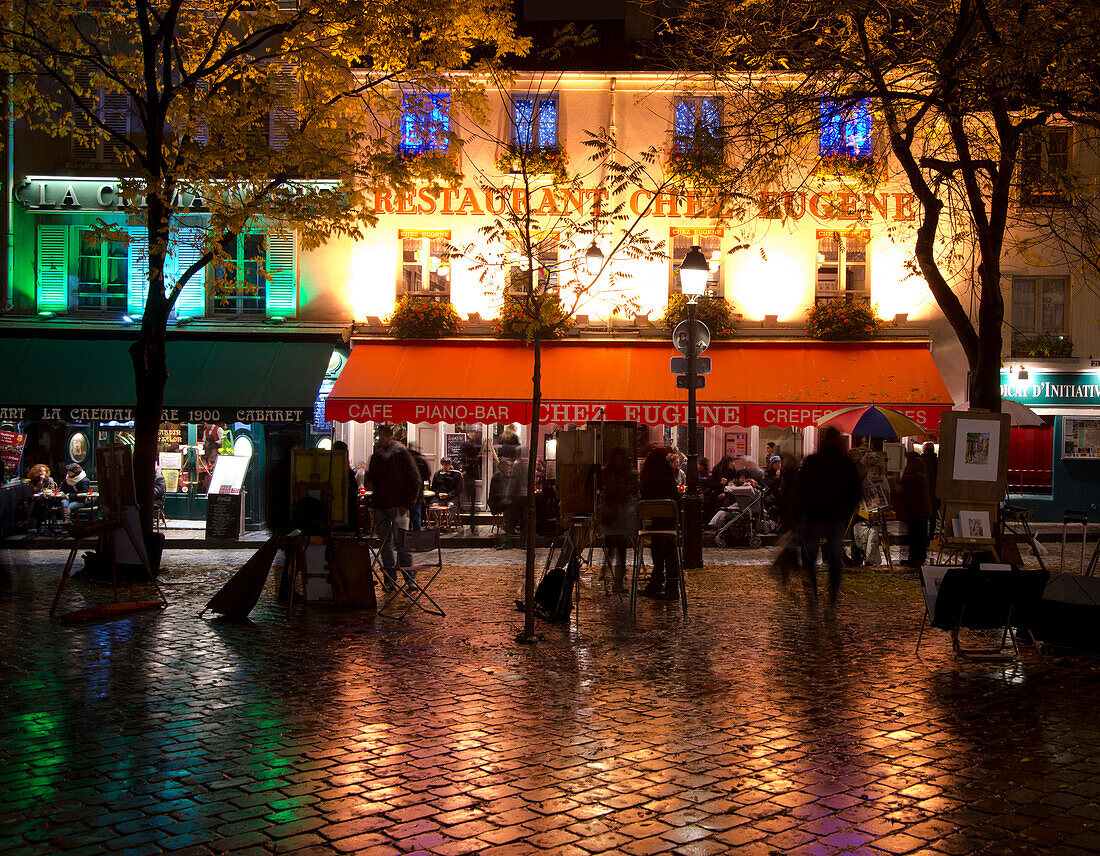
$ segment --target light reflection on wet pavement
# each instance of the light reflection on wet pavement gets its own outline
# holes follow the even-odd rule
[[[707,570],[691,575],[687,618],[676,603],[641,601],[636,629],[631,629],[627,604],[585,577],[579,615],[566,627],[540,624],[541,643],[518,646],[519,552],[455,548],[433,593],[448,612],[444,619],[413,613],[405,623],[317,605],[289,620],[274,599],[274,574],[249,623],[199,619],[196,613],[248,554],[243,551],[172,551],[166,560],[169,609],[76,628],[49,622],[47,614],[65,552],[8,551],[0,603],[4,714],[0,734],[0,854],[165,853],[560,853],[1061,854],[1100,852],[1100,655],[1024,652],[1016,664],[965,663],[951,656],[948,634],[933,630],[914,656],[923,605],[913,576],[865,569],[848,574],[835,620],[798,590],[785,594],[767,573],[767,551],[712,551]],[[62,611],[110,600],[109,586],[77,580],[67,588]]]

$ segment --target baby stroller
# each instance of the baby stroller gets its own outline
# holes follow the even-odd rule
[[[727,507],[732,516],[720,525],[715,534],[715,543],[716,547],[745,546],[756,549],[762,545],[761,532],[772,531],[772,521],[768,520],[764,513],[764,500],[770,491],[766,488],[752,494],[744,493],[735,495],[736,505]]]

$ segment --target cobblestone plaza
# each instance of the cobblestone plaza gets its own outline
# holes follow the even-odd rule
[[[580,613],[568,626],[539,625],[543,640],[531,647],[513,641],[523,619],[513,606],[521,577],[519,552],[453,548],[435,594],[448,615],[394,622],[366,613],[315,606],[289,620],[274,599],[274,574],[249,623],[203,620],[196,614],[249,551],[171,550],[165,559],[168,610],[69,628],[47,618],[65,552],[7,550],[0,602],[3,717],[0,738],[0,854],[257,854],[435,853],[686,854],[1074,854],[1100,852],[1100,657],[1089,653],[1023,650],[1017,663],[959,662],[942,631],[927,632],[919,657],[913,653],[924,607],[915,578],[866,569],[848,574],[835,620],[798,590],[781,592],[761,551],[708,551],[708,568],[690,576],[688,616],[675,603],[643,601],[633,630],[627,603],[583,579]],[[76,579],[66,589],[62,611],[110,599],[110,587]]]

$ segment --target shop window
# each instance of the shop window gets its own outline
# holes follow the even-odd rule
[[[869,232],[843,232],[819,230],[817,234],[817,259],[815,297],[816,302],[841,298],[869,303],[870,299],[868,271],[869,241]]]
[[[1052,418],[1044,417],[1044,427],[1011,427],[1010,433],[1007,472],[1008,476],[1008,492],[1013,495],[1031,495],[1048,496],[1052,495],[1053,441]]]
[[[537,291],[545,293],[557,293],[560,287],[559,270],[560,235],[556,232],[531,233],[531,253],[535,268],[536,276],[534,282]],[[519,235],[512,235],[509,239],[509,244],[506,262],[507,290],[509,294],[525,294],[528,286],[528,254],[526,246]]]
[[[556,96],[535,97],[527,96],[514,96],[512,100],[512,142],[517,148],[532,149],[553,147],[558,145],[558,100]]]
[[[451,269],[449,253],[451,234],[448,230],[399,230],[398,236],[401,247],[401,281],[399,287],[399,296],[419,296],[449,302],[451,286]]]
[[[442,93],[429,93],[431,94],[403,95],[401,111],[399,148],[402,155],[412,157],[433,152],[446,152],[449,145],[450,119],[450,95]]]
[[[233,257],[213,266],[213,275],[216,282],[215,292],[211,298],[211,310],[216,315],[293,315],[296,301],[296,243],[293,235],[250,232],[237,236]]]
[[[819,153],[821,157],[829,157],[870,158],[873,153],[873,126],[870,99],[865,99],[851,103],[839,102],[831,100],[823,101],[820,106],[820,120]]]
[[[1023,355],[1029,339],[1039,336],[1059,337],[1065,334],[1065,312],[1068,281],[1067,277],[1013,277],[1011,288],[1012,347],[1014,356]]]
[[[1068,127],[1044,126],[1032,130],[1025,136],[1021,147],[1020,180],[1021,187],[1020,198],[1021,204],[1030,206],[1060,205],[1069,203],[1069,179],[1071,132]]]
[[[695,228],[673,227],[670,231],[669,245],[670,249],[669,294],[681,294],[681,285],[679,275],[679,268],[692,246],[698,245],[707,259],[710,270],[707,281],[706,292],[708,296],[720,297],[724,296],[722,282],[722,254],[721,247],[724,231],[720,228]]]
[[[677,98],[674,103],[673,147],[676,152],[687,154],[713,154],[720,155],[723,147],[722,110],[722,99],[717,97],[705,97],[696,96]]]

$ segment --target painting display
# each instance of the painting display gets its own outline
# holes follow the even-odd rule
[[[955,430],[955,439],[953,476],[958,481],[971,481],[994,482],[998,480],[999,474],[1000,446],[1001,431],[999,423],[986,419],[959,418]]]

